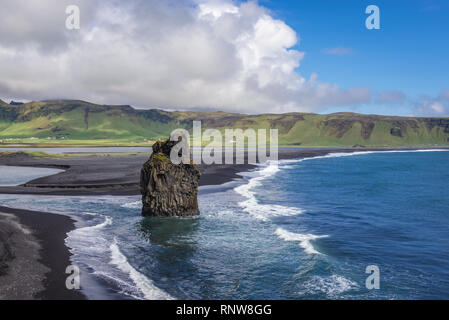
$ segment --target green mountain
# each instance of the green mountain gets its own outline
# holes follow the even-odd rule
[[[219,112],[169,112],[157,109],[140,110],[127,106],[98,105],[82,101],[66,100],[32,102],[21,105],[10,105],[0,100],[0,139],[47,139],[84,140],[133,141],[154,140],[167,137],[175,128],[191,129],[193,120],[202,120],[202,129],[215,128],[223,131],[226,128],[263,128],[268,129],[276,127],[279,131],[279,144],[284,145],[321,146],[363,146],[372,147],[381,146],[397,147],[449,145],[449,118],[400,117],[346,113],[337,113],[326,115],[307,113],[268,114],[253,115]]]

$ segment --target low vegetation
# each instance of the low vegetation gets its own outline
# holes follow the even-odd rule
[[[192,120],[202,120],[202,129],[215,128],[224,132],[225,128],[279,129],[279,144],[289,146],[396,147],[449,146],[449,118],[400,117],[373,115],[365,115],[353,113],[336,113],[327,115],[300,113],[249,115],[220,112],[169,112],[157,109],[145,110],[138,110],[128,106],[120,106],[98,105],[82,101],[69,101],[63,100],[27,103],[20,105],[9,105],[0,100],[0,145],[26,144],[32,146],[149,146],[156,140],[166,138],[172,130],[179,128],[192,129]]]

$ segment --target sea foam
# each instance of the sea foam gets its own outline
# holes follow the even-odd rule
[[[321,235],[305,234],[293,233],[286,230],[282,228],[277,228],[275,232],[275,234],[279,236],[279,238],[280,238],[286,241],[290,241],[299,242],[299,246],[303,248],[306,253],[311,254],[323,254],[316,250],[310,241],[322,238],[329,237],[326,235]]]
[[[112,224],[113,221],[111,217],[89,212],[90,213],[85,212],[85,214],[92,216],[96,216],[104,218],[103,221],[94,225],[79,228],[75,229],[68,233],[68,236],[65,241],[70,250],[73,254],[79,254],[88,256],[90,258],[94,257],[98,254],[102,254],[106,248],[105,249],[107,241],[104,237],[100,231],[108,226]]]
[[[332,152],[328,154],[324,155],[298,159],[285,159],[277,161],[283,170],[296,169],[295,164],[305,161],[313,160],[318,159],[335,158],[357,156],[366,155],[370,154],[389,153],[412,153],[417,152],[415,153],[426,152],[448,152],[449,149],[420,149],[416,150],[396,150],[374,151],[366,151],[344,152]]]
[[[320,293],[325,294],[327,298],[334,299],[339,297],[342,293],[359,288],[359,285],[355,282],[342,276],[337,274],[334,274],[329,276],[314,276],[310,279],[303,282],[302,287],[304,287],[304,291],[297,293],[302,294],[315,295]]]
[[[105,218],[104,222],[98,224],[93,226],[85,227],[78,230],[80,230],[86,232],[86,231],[102,229],[112,224],[112,218],[108,216],[102,216]]]
[[[271,176],[279,171],[279,167],[277,162],[270,162],[263,169],[258,172],[258,176],[250,179],[248,183],[234,188],[234,191],[248,199],[241,202],[238,205],[243,208],[243,211],[248,212],[258,219],[265,221],[269,220],[269,218],[277,216],[282,216],[295,215],[303,212],[301,209],[294,207],[290,207],[279,205],[260,204],[255,195],[256,193],[252,190],[255,188],[262,185],[263,180]]]
[[[342,157],[355,156],[371,154],[388,153],[404,153],[425,152],[445,152],[449,151],[449,149],[419,149],[417,150],[396,150],[374,151],[366,151],[344,152],[340,152],[330,153],[326,155],[307,158],[301,159],[296,159],[301,161],[308,160],[318,159],[325,158],[335,158]]]
[[[136,209],[141,209],[142,207],[142,201],[138,200],[140,201],[135,201],[126,203],[121,205],[121,207],[125,208]]]
[[[71,248],[72,254],[82,262],[95,270],[93,274],[111,280],[123,289],[122,293],[137,299],[144,297],[146,299],[172,299],[168,294],[154,286],[151,280],[147,278],[132,267],[119,249],[116,238],[111,242],[108,238],[107,234],[102,231],[107,227],[112,225],[113,221],[112,217],[97,213],[91,212],[84,212],[85,215],[96,217],[96,220],[103,218],[102,222],[93,225],[80,228],[74,230],[69,233],[65,243]],[[110,252],[109,269],[103,259],[105,252]],[[129,279],[123,278],[115,271],[110,268],[117,268],[119,272],[123,272]]]
[[[111,263],[117,267],[123,272],[129,275],[129,276],[135,284],[144,295],[145,299],[152,300],[169,300],[173,299],[169,294],[158,288],[153,284],[153,282],[141,273],[131,266],[126,257],[120,250],[116,239],[115,237],[113,242],[110,246],[111,256]]]

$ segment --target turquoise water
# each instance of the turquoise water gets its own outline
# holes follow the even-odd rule
[[[241,180],[216,187],[201,187],[199,199],[201,216],[197,218],[181,219],[140,218],[140,197],[74,197],[0,196],[0,205],[42,210],[69,214],[78,220],[78,229],[68,234],[67,243],[73,254],[73,262],[83,269],[81,285],[90,298],[107,297],[108,293],[93,290],[95,281],[101,281],[121,296],[149,299],[449,299],[449,187],[449,152],[391,152],[377,153],[340,154],[303,160],[290,160],[262,167],[258,171],[244,174]],[[375,264],[380,270],[380,289],[369,290],[365,286],[365,268]]]
[[[65,170],[46,168],[35,168],[27,167],[5,166],[0,166],[0,186],[16,186],[41,177],[52,175],[59,173]]]

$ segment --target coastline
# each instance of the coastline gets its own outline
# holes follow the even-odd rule
[[[75,160],[62,161],[53,159],[33,159],[24,155],[19,159],[0,159],[0,166],[11,162],[16,166],[25,166],[63,168],[68,171],[51,176],[40,178],[27,183],[19,187],[0,187],[0,193],[28,194],[69,195],[133,195],[140,194],[138,187],[134,182],[128,189],[124,181],[135,178],[135,171],[139,172],[142,162],[147,156],[137,155],[124,157],[94,157],[90,156],[82,160],[81,164],[70,165],[66,162]],[[65,242],[68,232],[75,229],[74,220],[67,216],[51,213],[8,208],[0,206],[0,212],[15,217],[15,221],[8,221],[10,226],[15,225],[22,226],[19,229],[32,231],[26,242],[22,240],[16,247],[29,249],[26,254],[38,267],[39,271],[33,278],[34,283],[32,293],[21,297],[11,295],[10,299],[59,299],[63,300],[82,299],[87,299],[80,291],[70,291],[65,288],[66,277],[65,270],[70,263],[71,254]],[[258,166],[245,164],[246,165],[221,165],[201,166],[202,175],[199,186],[220,185],[240,178],[239,173],[250,171]],[[420,149],[303,149],[283,150],[279,154],[279,160],[309,158],[327,155],[331,153],[346,153],[374,151],[378,152],[387,151],[403,151],[424,150]],[[85,183],[90,176],[85,172],[91,172],[100,167],[104,168],[102,172],[93,176],[93,184],[97,183],[95,187],[86,187]],[[27,187],[26,185],[36,183],[57,182],[51,187]],[[30,236],[32,241],[39,244],[38,255],[30,253]],[[120,166],[122,178],[102,176],[107,169],[115,175]],[[105,184],[101,185],[94,179],[99,177],[109,181],[110,185]],[[34,189],[38,190],[30,193]]]
[[[75,229],[74,221],[69,217],[58,214],[10,208],[0,206],[0,212],[16,218],[12,221],[3,221],[5,227],[8,223],[10,232],[11,226],[15,226],[15,232],[18,236],[15,242],[6,242],[11,252],[11,259],[5,259],[6,269],[6,274],[15,274],[13,286],[9,291],[10,295],[1,297],[5,299],[25,299],[68,300],[81,300],[86,299],[81,292],[74,290],[68,290],[65,286],[65,282],[68,275],[65,272],[67,266],[71,264],[69,250],[64,243],[67,233]],[[22,274],[16,274],[17,262],[22,264],[22,258],[29,259],[29,266],[36,275]],[[28,291],[24,296],[13,294],[17,287],[25,287]],[[30,256],[23,256],[33,250],[33,246],[38,249]],[[26,270],[20,267],[18,273]]]
[[[36,157],[23,153],[14,153],[0,156],[0,165],[1,165],[64,169],[64,172],[32,180],[20,186],[6,187],[0,187],[0,194],[60,195],[65,196],[99,196],[104,195],[121,196],[140,195],[140,171],[142,164],[148,160],[149,154],[141,154],[137,153],[122,155],[100,154],[96,155],[92,154],[81,156],[68,156],[60,158],[48,157]],[[202,174],[200,181],[200,186],[211,185],[219,185],[240,177],[238,173],[248,171],[258,166],[250,164],[233,165],[223,164],[201,165],[200,167]],[[345,153],[371,151],[411,150],[415,150],[419,148],[394,148],[390,149],[352,148],[279,148],[279,160],[299,158],[308,158],[318,156],[323,156],[330,153]]]

